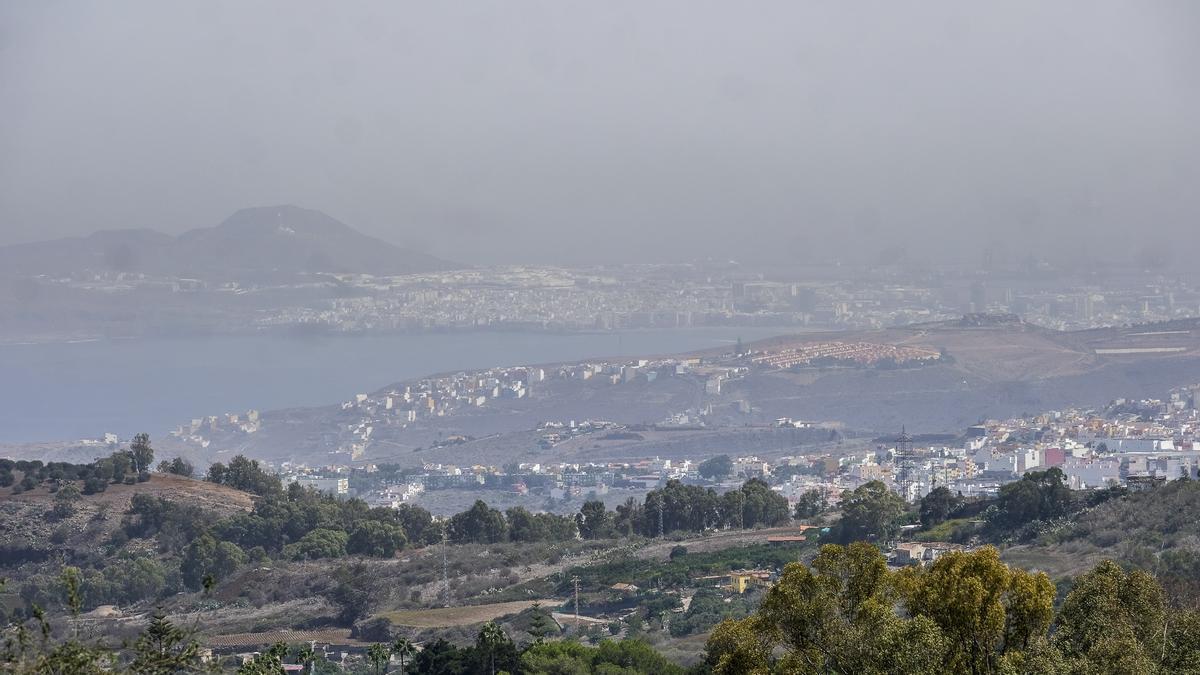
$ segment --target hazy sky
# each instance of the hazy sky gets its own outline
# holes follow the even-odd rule
[[[150,227],[173,233],[215,224],[240,207],[288,202],[322,210],[370,234],[469,263],[683,260],[706,255],[749,259],[818,258],[854,246],[868,259],[895,247],[918,259],[944,252],[978,260],[987,245],[1004,255],[1113,255],[1149,247],[1170,251],[1176,265],[1200,250],[1200,4],[1191,0],[943,2],[520,2],[82,2],[6,0],[0,7],[0,244],[126,227]]]

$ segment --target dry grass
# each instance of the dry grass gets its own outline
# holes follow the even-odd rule
[[[217,648],[232,648],[266,646],[281,642],[292,645],[308,643],[363,646],[371,644],[350,638],[350,629],[326,629],[310,631],[281,630],[273,631],[219,635],[208,637],[203,640],[207,646]]]
[[[107,505],[114,513],[127,511],[134,494],[146,494],[177,502],[191,504],[225,515],[248,511],[253,507],[252,495],[226,486],[170,474],[152,473],[149,481],[132,485],[109,484],[104,492],[93,495],[84,496],[82,502],[96,506]],[[17,495],[11,494],[11,489],[0,489],[0,502],[8,501],[49,506],[53,503],[54,495],[49,492],[46,484]]]
[[[538,601],[529,600],[491,604],[416,610],[401,610],[380,613],[376,616],[389,619],[395,625],[416,628],[442,628],[472,625],[494,620],[503,616],[518,613],[534,605]]]
[[[1064,546],[1050,547],[1043,547],[1028,545],[1019,545],[1003,549],[1001,553],[1002,559],[1009,564],[1028,570],[1044,572],[1053,579],[1077,576],[1089,570],[1105,558],[1115,557],[1112,553],[1087,545],[1081,547],[1077,550],[1068,550]]]

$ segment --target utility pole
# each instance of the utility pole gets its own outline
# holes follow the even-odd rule
[[[443,606],[449,608],[450,591],[446,548],[447,542],[447,531],[443,528],[442,537],[442,561],[443,565],[442,584]]]
[[[577,575],[572,577],[572,579],[574,590],[574,620],[577,636],[579,633],[579,624],[580,620],[579,615],[579,589],[580,579]]]
[[[738,493],[739,497],[738,501],[739,503],[739,529],[745,530],[744,519],[744,511],[745,493],[739,489]]]

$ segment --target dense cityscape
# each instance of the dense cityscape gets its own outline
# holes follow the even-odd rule
[[[989,271],[978,269],[911,272],[903,266],[757,271],[752,266],[699,264],[615,266],[594,268],[512,267],[461,270],[397,276],[328,273],[285,282],[218,281],[107,271],[29,277],[23,295],[39,299],[39,309],[30,314],[28,306],[15,306],[13,331],[27,325],[26,339],[139,334],[149,331],[245,333],[279,330],[347,334],[466,330],[545,331],[556,332],[728,326],[769,326],[797,330],[868,329],[950,319],[966,313],[1012,313],[1030,323],[1061,331],[1200,316],[1200,290],[1187,276],[1128,268],[1084,275],[1033,266],[1029,270]],[[53,306],[106,308],[123,313],[135,312],[136,319],[117,326],[99,317],[51,325],[37,318]]]

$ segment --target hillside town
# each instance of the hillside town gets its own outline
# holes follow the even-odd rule
[[[672,428],[728,423],[728,418],[713,415],[726,409],[742,419],[748,419],[753,409],[746,399],[727,396],[729,387],[753,371],[803,370],[832,367],[870,369],[887,369],[917,367],[937,362],[943,355],[930,347],[853,342],[802,340],[751,350],[739,344],[730,351],[659,358],[598,359],[575,363],[538,366],[529,365],[497,367],[431,376],[371,393],[359,393],[339,404],[337,442],[330,449],[332,462],[355,462],[369,458],[369,449],[380,430],[398,431],[502,406],[518,405],[526,399],[548,399],[563,391],[560,387],[617,387],[634,384],[646,385],[675,378],[684,379],[704,394],[697,406],[675,410],[657,422],[657,426]],[[175,428],[171,436],[195,448],[206,449],[218,438],[226,442],[258,432],[265,422],[257,409],[195,418]],[[553,447],[560,438],[544,434],[542,447]],[[570,420],[562,420],[559,427],[570,426],[573,434],[589,427],[575,427]],[[438,444],[454,441],[440,438]]]
[[[388,427],[404,428],[423,420],[452,417],[507,401],[519,401],[533,395],[551,380],[598,386],[616,386],[635,382],[652,383],[659,379],[684,376],[698,379],[710,396],[720,396],[723,384],[736,380],[747,367],[728,358],[676,357],[678,358],[601,360],[554,366],[530,366],[500,367],[435,376],[369,394],[362,393],[340,403],[344,441],[332,452],[339,458],[355,462],[363,457],[377,428]],[[208,448],[213,438],[254,434],[262,427],[259,411],[251,411],[196,418],[174,428],[172,436],[195,447]],[[694,411],[690,418],[682,412],[684,423],[700,423],[698,414]]]
[[[1120,484],[1136,489],[1170,480],[1197,477],[1200,466],[1200,412],[1196,407],[1198,385],[1170,391],[1162,400],[1115,400],[1102,410],[1064,410],[1005,420],[990,420],[967,428],[957,437],[938,436],[936,442],[902,431],[849,451],[762,457],[753,455],[729,456],[726,471],[704,471],[708,457],[673,459],[654,457],[625,462],[570,462],[515,463],[504,467],[434,463],[407,469],[373,463],[319,467],[285,464],[278,467],[286,480],[344,496],[358,496],[373,505],[395,507],[402,503],[423,503],[431,494],[447,490],[467,490],[480,494],[503,495],[534,507],[605,498],[611,493],[640,494],[674,481],[732,488],[751,478],[763,479],[794,506],[805,494],[816,490],[827,504],[835,505],[843,494],[871,481],[882,481],[910,502],[916,502],[940,485],[964,496],[994,496],[1001,486],[1031,471],[1055,468],[1063,472],[1067,485],[1074,490],[1097,490]],[[554,443],[579,434],[628,432],[628,428],[609,421],[549,422],[538,429],[545,443]],[[781,427],[812,424],[784,417],[775,423]]]

